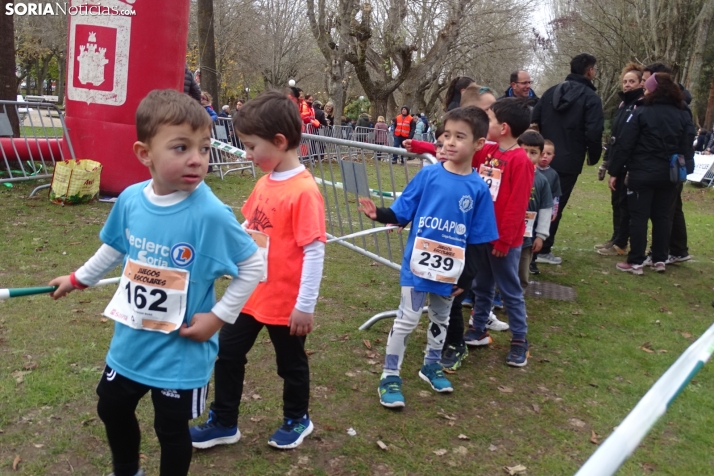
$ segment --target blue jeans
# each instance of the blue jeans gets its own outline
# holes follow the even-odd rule
[[[475,297],[473,312],[473,325],[479,333],[484,332],[491,311],[496,285],[498,285],[507,314],[511,332],[514,339],[524,339],[527,333],[525,301],[519,277],[519,265],[521,253],[521,247],[511,248],[506,256],[502,258],[497,258],[492,254],[493,248],[492,244],[477,245],[476,260],[477,272],[473,289]]]
[[[402,146],[402,142],[408,139],[408,137],[403,137],[394,135],[394,142],[393,147],[397,148],[401,148]],[[395,162],[397,161],[397,155],[393,153],[392,161]],[[401,162],[404,163],[404,158],[405,157],[401,156]]]

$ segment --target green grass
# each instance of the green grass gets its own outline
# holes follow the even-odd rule
[[[250,354],[240,420],[243,437],[237,445],[194,453],[191,475],[261,474],[324,475],[355,474],[425,474],[504,475],[503,466],[526,465],[528,475],[572,475],[597,447],[590,440],[593,431],[601,441],[616,427],[656,380],[711,323],[714,192],[686,186],[683,198],[693,262],[669,267],[666,273],[637,277],[615,271],[616,259],[597,256],[591,246],[610,237],[609,192],[590,167],[580,180],[565,215],[554,251],[565,259],[561,267],[542,265],[537,279],[575,287],[578,299],[573,303],[528,299],[530,358],[526,369],[513,369],[504,365],[509,335],[497,334],[492,348],[473,352],[452,380],[456,391],[450,395],[434,395],[417,376],[425,342],[426,319],[410,338],[403,370],[406,410],[395,413],[379,406],[376,389],[390,321],[382,321],[364,333],[356,328],[375,313],[396,308],[399,298],[398,273],[339,246],[329,244],[314,331],[308,338],[312,378],[311,414],[317,430],[297,451],[275,452],[265,442],[281,421],[281,386],[267,334],[261,334]],[[0,474],[47,475],[69,474],[94,475],[109,473],[111,459],[101,423],[96,417],[95,389],[112,332],[112,322],[103,322],[101,313],[114,290],[106,288],[73,293],[57,303],[43,295],[0,302]],[[0,231],[4,239],[0,271],[0,288],[40,285],[81,265],[100,244],[97,236],[111,205],[98,203],[74,207],[50,205],[45,196],[27,198],[35,182],[0,189]],[[704,367],[618,473],[622,475],[660,474],[677,475],[714,474],[711,410],[714,404],[711,368]],[[142,429],[142,463],[151,474],[158,474],[159,447],[152,428],[152,406],[146,398],[137,409]],[[207,180],[215,193],[238,212],[254,183],[251,177],[231,174],[223,182],[212,176]],[[21,458],[17,472],[11,469],[16,456]],[[377,447],[378,439],[389,446],[386,452]],[[349,199],[338,206],[357,208]],[[354,438],[346,434],[350,426],[358,432]],[[653,354],[640,349],[650,342]],[[443,457],[433,453],[441,448],[448,451]],[[221,292],[228,282],[220,279],[218,287]],[[498,387],[515,390],[504,394]]]

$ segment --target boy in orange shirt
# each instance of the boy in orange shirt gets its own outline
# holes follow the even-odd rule
[[[284,93],[269,90],[245,104],[234,118],[234,126],[241,141],[245,145],[247,157],[265,172],[271,172],[259,180],[241,211],[247,220],[243,225],[266,256],[267,271],[246,304],[234,324],[224,326],[219,335],[219,352],[215,367],[215,395],[207,423],[191,428],[193,447],[204,448],[237,442],[241,436],[237,424],[239,404],[242,396],[246,357],[262,328],[266,327],[275,349],[278,373],[284,380],[284,423],[268,440],[269,445],[282,449],[296,448],[315,429],[308,415],[309,393],[309,366],[304,347],[306,335],[312,331],[314,307],[317,301],[323,266],[326,237],[324,202],[312,175],[300,164],[297,151],[300,142],[302,123],[297,107]]]

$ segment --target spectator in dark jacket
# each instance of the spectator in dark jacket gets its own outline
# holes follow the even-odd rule
[[[640,105],[645,93],[643,80],[643,67],[635,63],[628,63],[622,71],[621,77],[622,91],[618,93],[621,102],[614,114],[611,124],[610,139],[601,165],[598,171],[598,179],[603,180],[606,174],[608,162],[614,151],[618,147],[622,129],[627,119],[634,110]],[[609,241],[601,245],[596,245],[595,248],[599,254],[606,256],[624,255],[629,241],[629,223],[630,219],[626,188],[624,184],[627,168],[623,168],[617,176],[610,179],[608,183],[611,193],[611,202],[613,213],[613,234]]]
[[[201,91],[193,76],[186,62],[185,66],[184,87],[184,93],[188,94],[193,98],[200,102],[201,100]]]
[[[328,124],[325,113],[323,109],[322,104],[318,99],[313,102],[313,107],[315,114],[315,119],[319,122],[321,127],[326,127]]]
[[[710,139],[710,135],[708,133],[705,128],[700,128],[697,137],[695,145],[695,152],[703,152],[707,146]]]
[[[599,161],[602,151],[601,141],[604,127],[604,118],[601,100],[592,81],[596,73],[596,58],[589,54],[584,53],[576,56],[571,60],[571,73],[567,76],[565,81],[547,90],[532,111],[532,122],[536,124],[544,138],[554,143],[556,154],[550,166],[559,174],[562,193],[556,218],[551,224],[549,238],[545,241],[536,263],[560,264],[562,260],[551,253],[561,218],[586,158],[588,165],[594,165]]]
[[[681,196],[683,186],[683,182],[676,186],[675,196],[670,209],[670,217],[671,231],[669,241],[669,256],[666,264],[681,262],[690,260],[691,258],[688,252],[688,240],[685,217],[683,212]],[[662,63],[653,63],[645,67],[643,77],[645,81],[653,74],[658,73],[665,73],[672,76],[672,71],[669,67]],[[683,105],[688,114],[693,128],[693,117],[689,105],[692,99],[691,94],[686,90],[682,84],[678,84],[683,94]]]
[[[682,90],[667,73],[656,73],[645,82],[647,93],[642,105],[632,112],[626,121],[618,140],[619,144],[610,160],[608,171],[612,176],[617,176],[625,165],[628,171],[627,184],[630,219],[631,248],[626,262],[616,264],[619,270],[642,275],[646,257],[648,219],[652,221],[651,265],[658,272],[664,272],[668,257],[669,239],[671,229],[669,212],[677,190],[676,184],[670,181],[670,158],[676,154],[684,155],[688,172],[693,171],[693,149],[694,131],[690,113],[687,109]]]

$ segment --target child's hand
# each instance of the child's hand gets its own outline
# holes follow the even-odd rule
[[[412,143],[412,139],[407,139],[402,142],[402,147],[408,151],[408,152],[412,152],[411,147]]]
[[[616,183],[617,179],[615,176],[611,176],[608,181],[608,185],[609,187],[612,191],[616,191]]]
[[[396,232],[399,233],[400,233],[403,231],[404,227],[398,224],[387,224],[387,226],[397,226]],[[396,229],[390,229],[386,231],[388,234],[394,232],[395,230]]]
[[[49,295],[55,300],[60,298],[64,296],[75,289],[71,282],[69,274],[55,278],[51,281],[49,283],[50,286],[58,286],[58,288],[52,293]]]
[[[314,313],[306,313],[294,308],[290,316],[289,322],[288,324],[290,328],[290,335],[300,336],[304,336],[311,332],[313,327],[313,321]]]
[[[492,251],[492,255],[498,258],[502,258],[506,256],[508,252],[504,253],[494,248]]]
[[[179,330],[179,335],[198,342],[204,342],[210,339],[223,325],[225,323],[212,312],[206,313],[197,313],[193,315],[190,326],[188,326],[184,323]]]
[[[543,240],[539,237],[536,237],[533,241],[532,250],[534,253],[538,253],[542,248],[543,244]]]
[[[458,296],[464,292],[465,291],[461,288],[455,285],[453,285],[452,290],[452,294],[450,295],[454,297]]]
[[[373,201],[368,198],[359,198],[359,203],[360,205],[358,209],[364,213],[368,217],[374,221],[377,217],[377,208]]]

